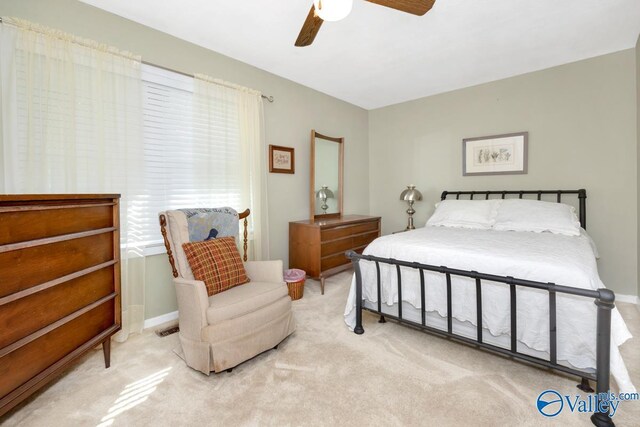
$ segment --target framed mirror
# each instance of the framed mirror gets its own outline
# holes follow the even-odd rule
[[[310,211],[312,220],[316,219],[337,218],[342,215],[343,197],[343,172],[344,138],[325,136],[312,129],[311,134],[310,196]]]

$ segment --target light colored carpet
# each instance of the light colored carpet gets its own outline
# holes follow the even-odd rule
[[[544,425],[589,426],[588,415],[564,412],[554,419],[545,419],[536,411],[535,402],[539,392],[552,388],[564,393],[578,393],[575,380],[426,334],[394,323],[377,324],[377,317],[364,312],[365,335],[358,336],[348,331],[342,317],[350,279],[349,272],[327,279],[325,296],[320,295],[318,282],[307,281],[303,299],[293,302],[298,330],[275,350],[263,354],[235,368],[233,372],[207,376],[187,368],[173,350],[178,344],[177,335],[160,338],[150,331],[132,337],[124,344],[113,343],[112,368],[104,370],[101,350],[97,349],[84,357],[66,374],[13,411],[3,421],[6,426],[91,426],[258,425],[296,426],[300,425],[437,426],[533,426]],[[640,385],[640,339],[635,338],[623,346],[623,354],[635,384]],[[614,419],[618,426],[640,425],[640,402],[624,402]],[[640,312],[636,305],[620,304],[620,308],[633,334],[640,337]]]

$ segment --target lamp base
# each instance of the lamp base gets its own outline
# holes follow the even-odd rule
[[[407,212],[408,216],[408,222],[407,226],[405,230],[411,230],[415,229],[414,223],[413,220],[413,213],[414,215],[415,211],[413,208],[413,201],[408,201],[409,205],[409,207],[406,212]]]

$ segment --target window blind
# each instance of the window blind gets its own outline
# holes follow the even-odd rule
[[[157,218],[158,212],[170,209],[201,207],[216,207],[229,206],[239,211],[248,206],[248,194],[243,194],[242,160],[239,137],[238,109],[234,99],[223,99],[207,100],[206,105],[194,108],[197,101],[193,94],[193,78],[143,63],[142,75],[143,81],[143,115],[145,194],[140,195],[137,205],[145,220],[141,222],[140,234],[148,245],[162,245]]]

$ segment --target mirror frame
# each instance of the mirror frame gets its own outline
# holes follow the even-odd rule
[[[344,155],[344,137],[332,137],[321,134],[311,129],[311,142],[310,165],[310,220],[340,218],[343,213],[343,177]],[[339,172],[338,183],[338,212],[325,214],[315,214],[316,201],[315,192],[315,152],[316,146],[315,141],[318,138],[334,142],[339,144],[339,163],[338,168]]]

